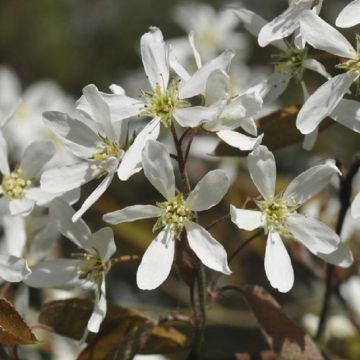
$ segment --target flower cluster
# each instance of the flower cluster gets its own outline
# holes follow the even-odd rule
[[[93,83],[84,87],[80,98],[73,105],[67,97],[59,107],[50,103],[41,110],[43,123],[33,127],[30,134],[16,136],[16,121],[30,112],[25,96],[19,103],[17,92],[1,110],[0,127],[0,219],[3,230],[0,258],[0,278],[7,282],[22,282],[31,288],[79,288],[95,291],[94,307],[83,338],[90,332],[98,332],[107,312],[106,276],[118,261],[112,227],[105,227],[93,233],[81,217],[112,187],[124,187],[141,171],[162,197],[152,205],[123,206],[118,210],[101,214],[106,223],[121,227],[123,223],[152,218],[157,219],[153,225],[154,237],[141,258],[136,277],[138,288],[152,291],[162,285],[175,270],[172,263],[185,252],[189,256],[192,269],[201,273],[204,264],[209,271],[229,276],[232,272],[226,249],[210,232],[211,226],[203,226],[200,212],[210,209],[221,203],[226,212],[220,220],[230,219],[239,229],[251,231],[261,227],[266,236],[264,262],[265,274],[271,286],[281,292],[289,292],[294,284],[294,271],[289,253],[284,244],[296,242],[303,245],[314,255],[336,266],[349,267],[354,260],[350,249],[343,243],[342,224],[333,231],[331,222],[321,221],[319,213],[311,216],[302,211],[303,205],[341,178],[342,186],[346,175],[334,159],[321,158],[316,164],[291,180],[285,188],[276,182],[277,174],[275,158],[272,150],[278,148],[260,120],[287,90],[290,81],[301,85],[304,101],[291,127],[298,140],[304,135],[304,148],[309,150],[314,146],[323,121],[329,117],[354,132],[360,131],[360,35],[355,36],[355,47],[338,31],[319,16],[323,1],[293,0],[284,12],[269,22],[249,10],[242,8],[229,9],[219,15],[208,7],[177,8],[175,17],[190,32],[188,38],[176,38],[166,42],[160,29],[152,26],[140,39],[140,51],[147,85],[139,91],[139,98],[129,96],[121,86],[112,84],[109,93],[100,91]],[[247,171],[260,196],[254,196],[241,207],[233,206],[238,201],[227,196],[234,175],[222,169],[213,169],[203,174],[188,175],[188,166],[198,139],[205,137],[228,144],[233,154],[246,157]],[[273,57],[273,71],[267,76],[238,86],[231,65],[236,51],[244,51],[250,39],[234,30],[240,23],[256,38],[261,48],[272,44],[277,52]],[[336,20],[337,27],[350,27],[360,23],[360,0],[354,0],[343,9]],[[67,257],[52,251],[60,234],[78,248]],[[311,94],[305,73],[309,70],[319,74],[325,82]],[[333,69],[327,69],[314,49],[324,52],[336,60],[335,77]],[[353,219],[360,219],[360,192],[354,198],[348,213]],[[91,182],[96,182],[96,187],[79,206],[80,188]],[[28,222],[37,223],[39,215],[45,218],[30,237],[26,232]],[[11,82],[11,72],[4,68],[0,76],[0,81]],[[23,137],[34,139],[24,146]],[[283,120],[275,119],[274,128]],[[206,149],[200,149],[201,156],[205,155]],[[41,137],[45,130],[48,137]],[[199,10],[204,18],[197,16]]]

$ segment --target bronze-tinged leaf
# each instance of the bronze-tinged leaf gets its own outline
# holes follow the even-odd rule
[[[304,139],[304,135],[296,128],[296,119],[301,106],[293,105],[281,109],[257,120],[258,134],[265,134],[262,143],[272,151],[278,150],[300,142]],[[241,151],[228,145],[221,141],[215,150],[214,155],[219,156],[245,156],[250,152],[246,151]],[[335,123],[331,118],[325,118],[320,125],[320,131],[324,130]],[[235,131],[243,133],[245,132],[240,128]]]
[[[0,343],[8,345],[26,345],[33,344],[37,342],[36,338],[29,327],[25,322],[20,315],[12,305],[12,304],[5,299],[0,299]]]
[[[113,351],[122,352],[132,352],[134,347],[137,350],[141,348],[141,353],[169,353],[183,350],[188,344],[188,340],[186,336],[174,328],[163,326],[156,326],[154,320],[139,312],[109,304],[106,317],[103,322],[98,334],[90,334],[87,340],[88,346],[80,355],[79,359],[106,359]],[[39,322],[45,325],[55,333],[74,339],[78,340],[82,337],[92,312],[94,304],[92,300],[75,298],[65,300],[55,301],[45,304],[42,308],[39,317]],[[146,341],[144,344],[140,342],[146,334]]]
[[[324,360],[319,350],[309,336],[298,326],[288,318],[282,310],[280,306],[272,296],[265,290],[258,286],[249,286],[244,289],[244,295],[258,322],[262,332],[267,342],[273,351],[278,355],[278,359],[289,360],[287,359],[296,360],[310,359],[313,360]]]

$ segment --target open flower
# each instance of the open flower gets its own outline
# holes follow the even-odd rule
[[[264,146],[260,145],[248,157],[248,165],[251,178],[264,200],[255,201],[260,211],[255,210],[239,209],[231,205],[231,219],[240,229],[253,230],[262,226],[267,235],[267,239],[264,264],[266,274],[272,286],[282,292],[287,292],[292,288],[294,280],[294,274],[289,255],[283,243],[282,238],[294,238],[303,244],[315,255],[330,254],[337,250],[341,239],[333,230],[323,223],[315,219],[300,214],[296,211],[300,206],[314,195],[322,190],[330,181],[333,175],[340,172],[334,163],[330,161],[324,164],[312,167],[295,178],[282,194],[275,194],[276,172],[276,166],[273,154]],[[338,259],[332,259],[333,264]],[[342,263],[342,258],[337,262]]]
[[[353,0],[343,8],[343,9],[338,16],[336,20],[336,25],[337,27],[346,28],[354,26],[360,23],[360,0]]]
[[[356,132],[360,132],[360,103],[352,100],[343,99],[344,95],[348,92],[353,83],[356,82],[360,90],[360,36],[357,36],[357,50],[355,50],[345,37],[339,32],[311,11],[304,11],[300,19],[300,30],[303,37],[306,41],[315,48],[319,49],[349,60],[341,63],[337,67],[347,71],[344,73],[333,77],[321,86],[310,96],[301,109],[298,115],[296,124],[298,129],[304,134],[308,134],[315,130],[325,117],[330,116],[336,121]]]
[[[196,127],[205,120],[213,120],[217,114],[215,110],[202,106],[193,106],[186,99],[205,93],[207,77],[216,69],[226,70],[235,54],[231,51],[227,51],[207,63],[191,76],[187,72],[176,60],[169,47],[165,43],[161,31],[155,27],[151,27],[149,32],[144,34],[141,38],[141,54],[145,72],[148,78],[152,91],[141,91],[142,100],[134,99],[123,94],[102,94],[103,98],[108,104],[113,118],[119,121],[134,116],[145,116],[151,118],[150,122],[141,130],[123,158],[118,170],[120,180],[126,180],[139,169],[141,162],[141,152],[147,140],[156,139],[159,133],[161,124],[166,128],[170,127],[173,121],[184,127]],[[182,80],[170,80],[170,66],[174,69],[177,74],[182,74]],[[88,113],[88,107],[83,96],[78,103],[78,108]]]
[[[14,170],[10,171],[8,160],[4,158],[0,165],[0,170],[3,176],[0,186],[0,201],[5,201],[8,205],[11,214],[27,216],[32,210],[35,204],[41,206],[49,202],[54,198],[61,195],[59,192],[51,196],[43,191],[37,186],[44,167],[50,160],[55,153],[55,149],[52,143],[48,141],[38,141],[33,143],[26,148],[21,161],[19,165],[15,166]]]
[[[105,277],[111,266],[110,260],[116,249],[112,231],[110,227],[103,228],[93,234],[82,219],[74,223],[70,220],[75,213],[72,208],[60,199],[57,199],[52,202],[50,209],[50,216],[54,224],[60,233],[71,241],[83,251],[74,255],[74,259],[57,259],[44,261],[31,268],[32,272],[24,281],[28,286],[40,288],[70,286],[80,282],[84,287],[95,287],[95,303],[93,312],[88,322],[87,329],[92,332],[98,332],[102,321],[105,317],[107,308],[106,299]]]
[[[102,181],[89,197],[85,201],[81,207],[74,216],[74,221],[78,220],[108,188],[114,176],[118,170],[119,164],[124,156],[127,144],[127,121],[113,124],[109,108],[94,85],[88,85],[82,90],[88,105],[88,112],[85,119],[75,119],[64,113],[58,112],[45,112],[43,115],[47,124],[58,136],[63,141],[66,148],[80,159],[73,165],[52,168],[44,172],[41,178],[41,188],[50,193],[63,192],[78,188],[82,185],[96,178],[104,177]]]
[[[146,143],[143,152],[143,166],[145,175],[154,187],[162,194],[166,201],[157,203],[156,206],[148,205],[135,205],[104,215],[103,219],[110,224],[117,224],[142,219],[157,217],[158,219],[154,227],[154,231],[162,229],[145,252],[137,272],[137,283],[139,288],[149,290],[154,289],[163,283],[170,273],[175,251],[175,241],[180,239],[180,235],[184,229],[187,235],[187,240],[190,247],[204,264],[211,269],[227,274],[231,273],[227,263],[227,254],[222,245],[218,242],[201,226],[193,221],[195,217],[195,212],[206,210],[216,205],[222,199],[228,188],[229,182],[225,173],[220,170],[211,171],[199,182],[185,200],[180,192],[176,196],[175,187],[175,177],[169,154],[163,144],[151,140]]]

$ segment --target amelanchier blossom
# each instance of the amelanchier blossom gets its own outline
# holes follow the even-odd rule
[[[260,144],[248,157],[248,165],[251,178],[263,198],[256,201],[259,210],[238,209],[232,205],[230,209],[231,219],[240,229],[253,230],[262,226],[267,235],[267,239],[264,263],[266,275],[272,286],[282,292],[287,292],[292,288],[294,280],[294,273],[289,255],[283,243],[282,238],[294,238],[304,245],[315,255],[330,254],[335,252],[339,248],[340,238],[331,228],[314,218],[307,217],[297,212],[298,208],[305,202],[324,188],[330,181],[333,175],[340,172],[331,160],[324,164],[312,167],[295,178],[281,194],[275,194],[276,174],[276,164],[273,154],[264,146]],[[331,260],[341,264],[343,257]]]
[[[322,4],[322,0],[289,0],[289,7],[285,11],[268,23],[262,27],[258,35],[258,42],[260,46],[264,47],[274,41],[282,39],[287,37],[294,33],[299,27],[299,19],[304,11],[308,10],[313,8],[316,13],[320,12]],[[303,46],[301,39],[297,47],[302,48]],[[295,44],[297,43],[295,39]]]
[[[308,134],[315,130],[320,123],[325,117],[330,116],[338,122],[356,132],[360,132],[360,103],[352,100],[343,99],[344,95],[348,92],[352,84],[356,81],[359,93],[360,64],[360,36],[357,36],[357,50],[355,50],[345,37],[319,17],[313,11],[304,11],[300,19],[300,30],[303,37],[309,44],[318,49],[323,50],[340,57],[349,59],[336,66],[346,72],[332,78],[317,89],[309,98],[299,112],[296,124],[298,129],[304,134]]]
[[[188,99],[205,93],[207,80],[211,73],[218,69],[226,71],[234,55],[233,51],[226,51],[214,59],[205,64],[197,71],[193,75],[189,75],[176,59],[169,46],[165,44],[161,31],[155,27],[151,27],[149,32],[144,34],[141,38],[141,54],[145,72],[147,75],[152,91],[142,91],[142,100],[134,99],[123,94],[102,94],[104,100],[108,103],[113,119],[119,121],[134,116],[142,116],[151,118],[150,122],[139,133],[125,155],[120,164],[118,173],[121,180],[126,180],[133,174],[141,169],[141,152],[148,139],[157,139],[161,124],[166,128],[171,127],[173,121],[183,127],[196,127],[206,120],[214,120],[217,114],[215,110],[199,105],[193,107]],[[170,80],[170,67],[180,76],[182,80]],[[78,108],[87,111],[88,106],[82,97],[78,104]]]
[[[192,31],[194,32],[196,42],[200,53],[205,60],[210,60],[226,49],[233,49],[237,51],[242,58],[247,54],[247,47],[248,43],[244,34],[235,31],[237,24],[236,19],[232,13],[228,11],[224,11],[216,12],[215,9],[208,4],[202,3],[189,3],[176,6],[173,12],[175,21],[188,33]],[[186,57],[191,58],[191,51],[185,38],[169,39],[169,43],[174,45],[177,57],[180,61]]]
[[[214,270],[229,275],[231,272],[228,266],[226,252],[222,245],[214,239],[210,233],[194,221],[195,217],[195,212],[209,209],[219,203],[227,191],[230,184],[225,173],[220,170],[211,171],[204,176],[185,200],[182,193],[175,194],[175,177],[169,154],[164,145],[149,139],[143,150],[143,166],[145,175],[150,182],[163,196],[166,200],[155,205],[135,205],[104,215],[103,219],[108,223],[115,224],[148,218],[159,217],[152,230],[161,230],[144,254],[137,272],[137,283],[139,288],[148,290],[155,289],[163,283],[170,273],[175,251],[175,242],[180,239],[181,234],[185,229],[189,246],[206,266]]]
[[[336,25],[337,27],[346,28],[354,26],[360,23],[360,0],[353,0],[343,8],[343,9],[339,14],[336,20]]]
[[[4,158],[0,163],[0,170],[3,176],[0,186],[0,202],[7,202],[11,215],[20,215],[27,216],[33,209],[35,205],[43,206],[56,197],[61,195],[64,192],[58,192],[54,194],[49,194],[41,190],[39,186],[40,177],[44,167],[51,159],[55,153],[55,149],[53,143],[49,141],[36,141],[27,147],[19,164],[11,172],[8,159]]]
[[[292,46],[290,42],[286,42],[280,38],[269,43],[281,52],[273,54],[274,64],[274,72],[264,80],[252,87],[252,91],[257,91],[263,99],[265,104],[271,103],[281,96],[287,88],[291,79],[294,79],[302,84],[303,89],[306,93],[306,87],[303,78],[304,70],[308,69],[317,73],[329,80],[330,76],[323,65],[315,59],[308,55],[308,49],[304,46],[300,47]],[[263,18],[249,10],[242,8],[233,9],[234,14],[238,17],[246,29],[254,36],[258,36],[261,29],[264,29],[266,22]],[[295,26],[299,27],[299,22],[297,21]]]
[[[111,228],[107,227],[103,228],[92,234],[89,228],[81,218],[75,224],[71,220],[75,212],[70,206],[60,199],[56,199],[50,206],[50,216],[52,221],[60,233],[80,248],[81,252],[73,254],[74,259],[63,259],[59,258],[51,260],[43,261],[31,268],[32,272],[24,281],[28,286],[39,288],[72,286],[80,284],[86,288],[95,288],[95,303],[93,312],[87,324],[87,329],[92,332],[98,332],[107,310],[105,281],[105,277],[111,266],[111,257],[115,253],[116,248]]]
[[[85,201],[74,217],[74,221],[78,220],[108,188],[116,172],[120,175],[119,165],[126,153],[127,141],[127,121],[114,123],[108,106],[94,85],[88,85],[83,89],[84,99],[88,104],[86,117],[77,119],[60,112],[45,112],[43,116],[50,129],[64,142],[64,146],[78,158],[77,163],[67,166],[55,167],[44,172],[41,178],[41,188],[50,193],[63,192],[78,188],[82,185],[96,178],[104,177],[100,184]]]

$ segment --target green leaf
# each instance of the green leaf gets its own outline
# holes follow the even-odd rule
[[[142,313],[118,306],[109,304],[108,307],[107,315],[102,324],[98,334],[90,334],[87,339],[88,346],[81,354],[79,359],[105,359],[113,352],[121,353],[123,351],[132,353],[133,351],[145,354],[156,353],[170,353],[182,350],[186,348],[188,344],[188,338],[179,331],[172,327],[156,325],[155,321]],[[91,300],[74,298],[65,300],[55,301],[45,304],[42,308],[39,317],[39,322],[45,325],[55,333],[74,339],[80,340],[84,332],[92,312],[94,304]],[[146,342],[141,343],[145,336]]]
[[[296,127],[296,118],[301,107],[296,105],[286,107],[270,114],[257,120],[258,134],[265,134],[262,143],[272,151],[280,149],[299,143],[305,138]],[[221,141],[215,150],[214,155],[219,156],[245,156],[250,152],[236,149]],[[319,130],[323,131],[334,123],[333,119],[327,118],[321,122]],[[235,131],[243,133],[245,132],[240,128]]]
[[[12,305],[12,304],[5,299],[0,299],[0,343],[8,345],[26,345],[33,344],[37,342],[36,338],[29,327],[25,322],[20,315]]]
[[[307,334],[297,325],[288,318],[274,298],[265,290],[258,286],[249,286],[245,288],[243,293],[246,300],[253,312],[260,326],[262,332],[270,348],[277,354],[279,359],[304,360],[302,359],[324,360],[318,348]]]

